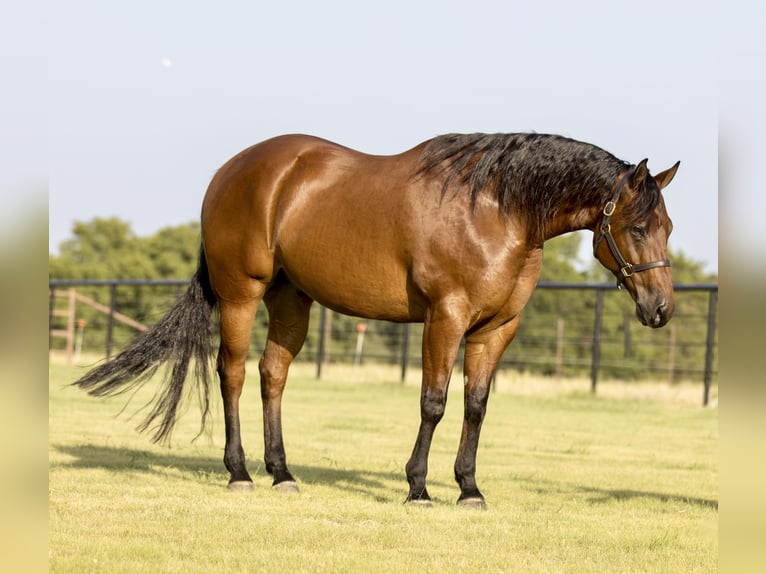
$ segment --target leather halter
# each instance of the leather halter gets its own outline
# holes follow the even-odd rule
[[[619,272],[614,272],[617,282],[617,288],[620,289],[626,278],[631,276],[635,273],[658,267],[670,267],[671,263],[669,259],[659,260],[647,263],[633,264],[629,263],[623,256],[611,232],[611,218],[615,211],[617,203],[626,180],[635,172],[635,167],[622,174],[617,181],[615,193],[611,200],[607,202],[602,212],[603,216],[599,229],[598,235],[594,239],[593,248],[594,258],[596,255],[597,248],[602,239],[606,239],[610,251],[619,266]]]

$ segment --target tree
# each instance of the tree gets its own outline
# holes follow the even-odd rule
[[[200,224],[196,222],[162,228],[156,234],[146,237],[137,237],[133,232],[129,223],[116,218],[95,218],[88,222],[75,222],[73,229],[73,238],[63,241],[60,246],[60,256],[49,256],[49,275],[54,279],[188,279],[196,269],[200,243]]]
[[[199,224],[195,222],[180,226],[164,228],[152,236],[140,238],[134,234],[129,223],[117,218],[96,218],[87,222],[75,222],[72,231],[73,237],[61,243],[59,256],[49,255],[49,277],[56,279],[132,279],[189,278],[196,267],[199,244]],[[174,287],[118,286],[114,292],[117,310],[142,323],[152,324],[169,308],[179,291]],[[88,325],[85,347],[89,347],[89,341],[103,341],[107,320],[104,315],[84,306],[78,306],[78,318],[86,319]],[[78,287],[79,292],[105,305],[110,305],[111,293],[102,287]],[[131,338],[135,334],[130,328],[115,325],[114,340],[118,346]]]
[[[580,282],[584,280],[585,274],[576,269],[575,264],[577,262],[581,239],[581,234],[566,234],[547,241],[544,246],[544,261],[539,280],[547,282]]]
[[[60,246],[60,256],[49,256],[49,276],[59,279],[97,279],[120,278],[142,278],[153,277],[154,266],[144,250],[140,248],[141,243],[131,230],[130,224],[117,218],[95,218],[89,222],[75,222],[73,229],[73,238],[62,242]]]
[[[183,279],[191,277],[197,266],[200,244],[200,225],[197,221],[173,227],[165,227],[152,236],[142,239],[140,247],[146,254],[152,262],[154,269],[154,277],[163,278]]]

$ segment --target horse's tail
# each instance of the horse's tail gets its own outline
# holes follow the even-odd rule
[[[209,409],[213,348],[211,326],[211,315],[217,304],[210,283],[204,250],[200,249],[199,263],[186,292],[163,318],[149,330],[137,336],[129,346],[113,358],[90,371],[72,385],[88,391],[90,395],[99,397],[117,395],[136,389],[152,377],[161,365],[168,363],[165,378],[146,418],[137,428],[142,432],[151,429],[153,433],[152,442],[168,441],[175,424],[178,406],[182,399],[190,362],[194,361],[195,390],[199,400],[202,413],[200,434],[204,429]]]

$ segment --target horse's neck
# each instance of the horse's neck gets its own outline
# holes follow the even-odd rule
[[[600,203],[597,205],[572,205],[556,206],[555,211],[550,218],[541,224],[541,232],[537,240],[546,241],[554,237],[575,231],[584,230],[595,230],[605,205]]]
[[[607,200],[612,196],[613,179],[611,173],[598,173],[585,177],[581,174],[573,181],[565,177],[551,183],[549,188],[541,192],[537,189],[536,194],[539,198],[536,203],[539,208],[533,216],[536,231],[535,236],[536,241],[544,241],[563,234],[586,229],[595,230]]]

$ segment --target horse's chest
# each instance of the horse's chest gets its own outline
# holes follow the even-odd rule
[[[542,262],[542,249],[533,249],[520,258],[521,264],[509,265],[510,270],[506,274],[507,281],[506,286],[506,293],[497,313],[504,319],[510,319],[520,314],[528,302],[537,284]]]

